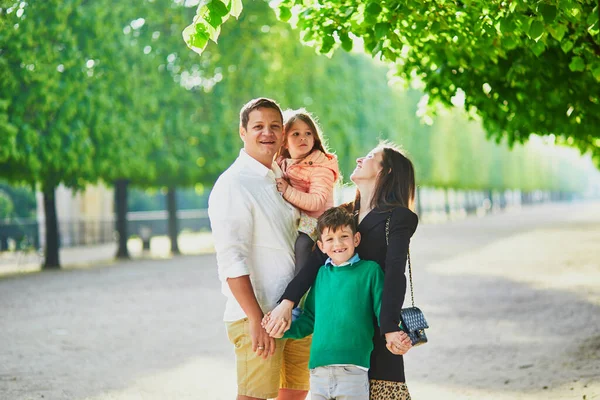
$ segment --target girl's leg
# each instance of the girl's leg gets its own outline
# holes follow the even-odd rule
[[[306,234],[300,231],[295,244],[295,274],[297,275],[298,273],[309,259],[314,245],[314,241]]]

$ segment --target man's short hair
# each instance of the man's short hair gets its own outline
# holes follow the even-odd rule
[[[243,128],[247,129],[249,118],[249,114],[253,111],[260,108],[270,108],[276,110],[280,114],[282,123],[283,125],[283,115],[282,111],[280,107],[274,100],[266,98],[257,98],[251,100],[243,106],[240,112],[240,123]]]
[[[323,233],[326,228],[334,232],[344,227],[349,226],[354,234],[357,232],[356,222],[354,216],[343,207],[339,206],[337,207],[333,207],[325,211],[317,220],[317,228],[319,239],[320,240]]]

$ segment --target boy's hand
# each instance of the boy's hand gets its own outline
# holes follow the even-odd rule
[[[406,333],[401,331],[391,332],[385,334],[386,342],[386,346],[390,352],[396,355],[404,355],[412,346],[411,340]]]

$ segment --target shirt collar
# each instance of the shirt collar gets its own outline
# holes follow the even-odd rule
[[[349,260],[339,265],[335,265],[331,259],[332,258],[328,258],[325,263],[325,266],[339,267],[343,266],[352,265],[360,261],[360,258],[358,254],[359,253],[355,253]]]
[[[271,169],[267,168],[261,163],[252,157],[242,148],[239,154],[239,158],[245,166],[253,172],[261,176],[267,177],[269,173],[274,174],[273,169],[276,164],[274,161]]]

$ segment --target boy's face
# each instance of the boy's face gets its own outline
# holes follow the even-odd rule
[[[349,260],[354,255],[355,249],[360,242],[360,233],[353,234],[352,230],[350,226],[344,226],[334,231],[329,228],[325,228],[321,235],[321,237],[317,243],[320,249],[330,257],[334,264],[339,265]]]

